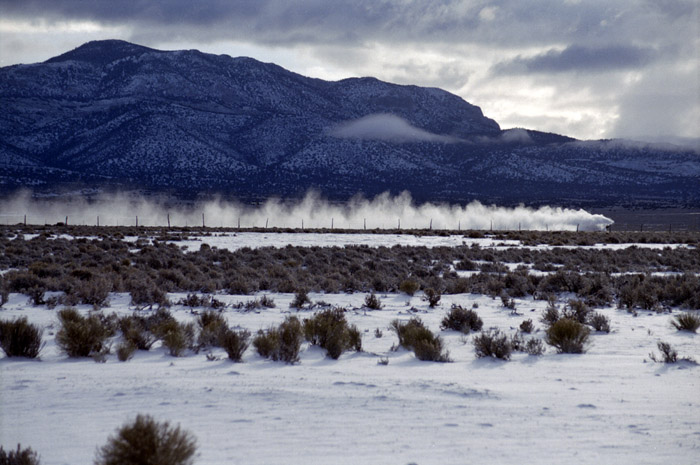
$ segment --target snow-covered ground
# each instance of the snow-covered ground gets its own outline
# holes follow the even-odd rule
[[[435,332],[452,302],[470,309],[475,302],[485,328],[498,327],[511,335],[523,320],[531,317],[543,338],[540,318],[545,302],[516,299],[518,316],[501,306],[500,299],[474,295],[444,295],[439,307],[430,310],[420,297],[401,294],[379,295],[384,306],[382,310],[361,310],[365,295],[359,294],[310,294],[311,299],[349,308],[347,319],[362,330],[364,353],[347,352],[336,361],[326,358],[323,350],[304,344],[299,365],[288,365],[263,359],[249,347],[242,364],[229,361],[221,349],[213,350],[217,360],[208,361],[204,352],[173,359],[158,343],[149,352],[138,352],[129,362],[119,362],[112,353],[103,364],[87,359],[69,359],[56,347],[57,310],[31,306],[26,296],[14,294],[0,312],[2,320],[23,316],[44,328],[45,344],[40,361],[0,358],[0,443],[6,448],[29,446],[39,453],[43,465],[90,464],[96,450],[122,424],[143,412],[179,424],[198,438],[198,464],[453,464],[476,463],[529,464],[591,463],[602,464],[695,464],[700,454],[700,367],[689,363],[661,364],[648,360],[658,341],[668,341],[681,355],[700,359],[700,335],[676,331],[670,324],[671,315],[642,311],[636,316],[615,308],[598,309],[611,319],[612,333],[594,333],[589,351],[581,355],[558,355],[550,346],[542,357],[516,353],[510,361],[475,358],[472,337],[449,331],[441,332],[454,363],[421,362],[408,350],[391,351],[398,338],[387,328],[393,318],[407,319],[415,313]],[[224,311],[229,324],[254,331],[281,322],[290,309],[291,294],[271,294],[277,308],[250,312],[228,308]],[[130,314],[128,294],[113,294],[107,313]],[[194,320],[188,308],[173,306],[171,312],[182,321]],[[216,297],[228,303],[253,300],[253,296],[221,296]],[[388,365],[377,364],[381,357],[388,357]],[[174,302],[184,295],[170,295]],[[384,335],[376,338],[377,327]],[[312,313],[300,311],[302,318]]]
[[[365,245],[371,247],[416,246],[433,247],[441,247],[472,246],[506,248],[516,247],[544,250],[555,248],[578,248],[600,250],[617,250],[632,247],[657,249],[687,247],[687,244],[665,244],[645,243],[631,244],[627,243],[619,244],[597,244],[589,246],[554,246],[550,245],[524,246],[520,240],[502,240],[492,236],[487,236],[483,238],[469,238],[462,235],[423,235],[401,234],[347,234],[325,233],[275,233],[242,232],[238,233],[224,233],[207,236],[195,235],[190,236],[185,240],[174,242],[189,251],[198,250],[202,244],[233,251],[242,248],[276,247],[281,248],[287,246],[309,247],[314,246],[325,247],[355,245]],[[129,237],[124,240],[136,241],[137,237]]]

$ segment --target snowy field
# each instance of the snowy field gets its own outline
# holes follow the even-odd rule
[[[542,357],[515,353],[510,361],[475,358],[472,335],[440,330],[440,322],[453,302],[469,309],[475,303],[485,328],[496,327],[512,335],[524,319],[532,318],[538,331],[533,336],[544,337],[540,316],[547,302],[516,298],[517,316],[501,306],[501,300],[477,295],[444,295],[438,307],[430,310],[420,295],[380,294],[383,310],[362,310],[365,294],[350,294],[309,294],[312,300],[346,307],[348,321],[362,329],[363,353],[346,352],[336,361],[326,358],[323,349],[303,344],[300,364],[290,365],[261,358],[250,346],[242,363],[231,363],[222,349],[214,349],[212,362],[204,352],[173,358],[157,343],[149,352],[138,351],[132,360],[120,363],[112,353],[103,364],[89,359],[70,359],[60,352],[54,340],[58,327],[57,310],[30,306],[27,295],[13,294],[0,311],[2,320],[23,316],[42,327],[45,342],[40,361],[0,358],[0,444],[9,449],[20,443],[39,452],[42,465],[88,464],[115,429],[142,412],[177,424],[196,435],[198,446],[197,464],[565,464],[696,464],[700,455],[700,367],[687,362],[672,364],[653,363],[648,358],[659,340],[669,342],[681,355],[700,359],[700,335],[677,331],[670,325],[671,315],[644,311],[636,315],[613,308],[596,309],[610,318],[612,333],[593,333],[589,351],[581,355],[558,354],[550,346]],[[393,318],[406,319],[417,314],[434,333],[440,331],[453,363],[421,362],[407,350],[391,351],[398,338],[387,328]],[[255,332],[281,322],[289,312],[306,318],[314,312],[289,309],[292,294],[266,294],[274,299],[277,308],[248,312],[227,307],[223,312],[229,324]],[[129,294],[112,294],[106,313],[131,314]],[[189,308],[175,305],[170,310],[179,321],[195,321]],[[254,296],[216,296],[226,303],[250,301]],[[176,302],[186,294],[170,294],[170,300]],[[89,313],[91,307],[79,306],[80,312]],[[377,363],[386,356],[388,365]]]
[[[173,242],[188,251],[198,250],[202,244],[233,251],[243,248],[275,247],[280,248],[288,246],[303,247],[341,247],[349,245],[364,245],[370,247],[417,246],[431,247],[477,246],[487,248],[503,248],[520,247],[544,250],[555,247],[564,248],[588,248],[598,250],[619,250],[633,246],[641,248],[661,249],[667,247],[674,248],[687,246],[683,244],[637,243],[608,244],[597,244],[589,246],[553,246],[544,244],[536,246],[524,246],[520,240],[504,240],[488,235],[483,238],[469,238],[462,235],[365,234],[306,233],[302,232],[292,233],[273,233],[242,232],[238,233],[223,233],[206,236],[193,235],[184,240]],[[131,236],[124,239],[130,241],[135,241],[139,238]]]

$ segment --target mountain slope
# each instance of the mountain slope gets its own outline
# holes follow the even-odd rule
[[[700,163],[697,152],[643,146],[628,146],[615,142],[582,143],[563,136],[523,130],[503,131],[477,107],[441,89],[394,85],[371,78],[355,78],[332,82],[308,78],[253,59],[211,55],[194,50],[165,52],[121,41],[95,41],[42,63],[0,68],[0,189],[27,187],[52,192],[68,187],[113,188],[167,191],[182,196],[216,193],[251,200],[273,196],[297,196],[313,188],[334,199],[346,199],[360,192],[370,196],[388,190],[409,190],[417,199],[428,200],[587,204],[646,203],[700,205]]]

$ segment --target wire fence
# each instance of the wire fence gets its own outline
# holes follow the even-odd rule
[[[145,217],[137,215],[120,216],[105,214],[91,217],[54,214],[46,215],[27,214],[12,212],[0,214],[0,225],[29,225],[42,226],[55,225],[117,227],[192,227],[238,229],[316,229],[389,230],[433,230],[466,231],[470,230],[491,231],[550,231],[560,230],[577,231],[581,229],[579,224],[565,224],[528,226],[521,223],[499,224],[491,220],[455,219],[448,224],[444,221],[438,222],[431,219],[425,219],[422,226],[414,221],[409,225],[399,217],[393,220],[366,218],[351,221],[328,218],[324,220],[300,218],[293,220],[277,221],[273,218],[248,218],[244,216],[235,219],[227,218],[207,218],[205,214],[181,216],[166,214],[159,216],[149,216]],[[678,214],[671,218],[664,218],[665,221],[654,221],[649,215],[643,214],[636,217],[628,214],[605,228],[612,231],[700,231],[700,213]]]

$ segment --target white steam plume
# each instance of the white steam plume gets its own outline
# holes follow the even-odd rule
[[[531,230],[601,230],[614,222],[606,217],[578,210],[545,206],[535,209],[522,206],[511,208],[484,205],[475,201],[465,206],[428,203],[416,205],[409,194],[405,192],[397,196],[384,193],[371,200],[355,198],[346,203],[337,204],[324,200],[314,193],[308,193],[303,200],[292,203],[273,199],[254,207],[219,199],[195,204],[170,206],[168,199],[152,199],[130,194],[104,195],[89,201],[82,197],[42,200],[33,199],[27,192],[0,201],[0,223],[12,224],[26,222],[30,224],[53,224],[66,221],[70,224],[115,226],[135,226],[138,217],[138,226],[166,226],[169,220],[172,226],[201,226],[203,222],[207,227],[234,227],[303,228],[392,229],[422,229]]]

